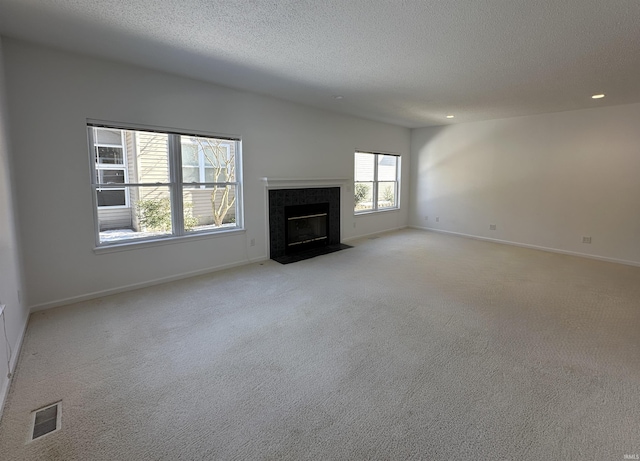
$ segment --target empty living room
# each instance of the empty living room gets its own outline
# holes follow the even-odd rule
[[[640,1],[497,1],[298,1],[142,0],[101,2],[0,0],[0,460],[640,460]]]

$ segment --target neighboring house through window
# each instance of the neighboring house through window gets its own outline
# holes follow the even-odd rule
[[[170,237],[177,237],[199,233],[210,233],[242,227],[240,165],[240,139],[161,131],[141,130],[134,127],[112,126],[90,122],[88,128],[94,172],[93,181],[96,222],[96,241],[99,246]]]
[[[196,183],[215,182],[215,173],[217,165],[228,163],[231,157],[231,142],[224,140],[216,140],[212,142],[206,141],[196,137],[187,138],[183,137],[181,142],[182,152],[183,183]]]
[[[399,195],[400,155],[391,154],[355,152],[354,181],[355,214],[395,209],[399,208]]]
[[[95,161],[97,180],[98,184],[125,184],[127,180],[126,154],[121,130],[115,130],[100,128],[93,128],[95,157]],[[125,188],[115,188],[105,189],[101,188],[97,189],[97,201],[98,207],[124,207],[128,206],[128,199]]]

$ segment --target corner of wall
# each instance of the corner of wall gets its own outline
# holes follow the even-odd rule
[[[18,236],[16,229],[15,209],[10,170],[10,154],[9,125],[4,74],[4,58],[2,44],[2,37],[0,37],[0,304],[5,305],[1,318],[2,326],[0,333],[0,357],[10,357],[7,361],[0,366],[0,419],[11,382],[11,377],[14,371],[27,326],[29,313],[21,294],[23,292],[21,263],[20,265]]]

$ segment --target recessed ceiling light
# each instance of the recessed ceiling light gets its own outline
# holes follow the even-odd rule
[[[450,119],[454,118],[454,115],[447,115],[446,118]]]
[[[337,100],[341,100],[344,99],[344,96],[340,95],[334,95],[333,98]]]
[[[592,96],[592,99],[600,99],[605,97],[605,94],[596,94]]]

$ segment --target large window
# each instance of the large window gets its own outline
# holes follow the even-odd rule
[[[91,123],[88,127],[93,173],[92,180],[96,217],[96,238],[98,246],[153,239],[223,231],[242,227],[240,164],[240,139],[135,129]]]
[[[397,209],[399,205],[398,197],[399,171],[400,158],[398,155],[388,154],[355,152],[354,180],[355,213],[361,213]]]

